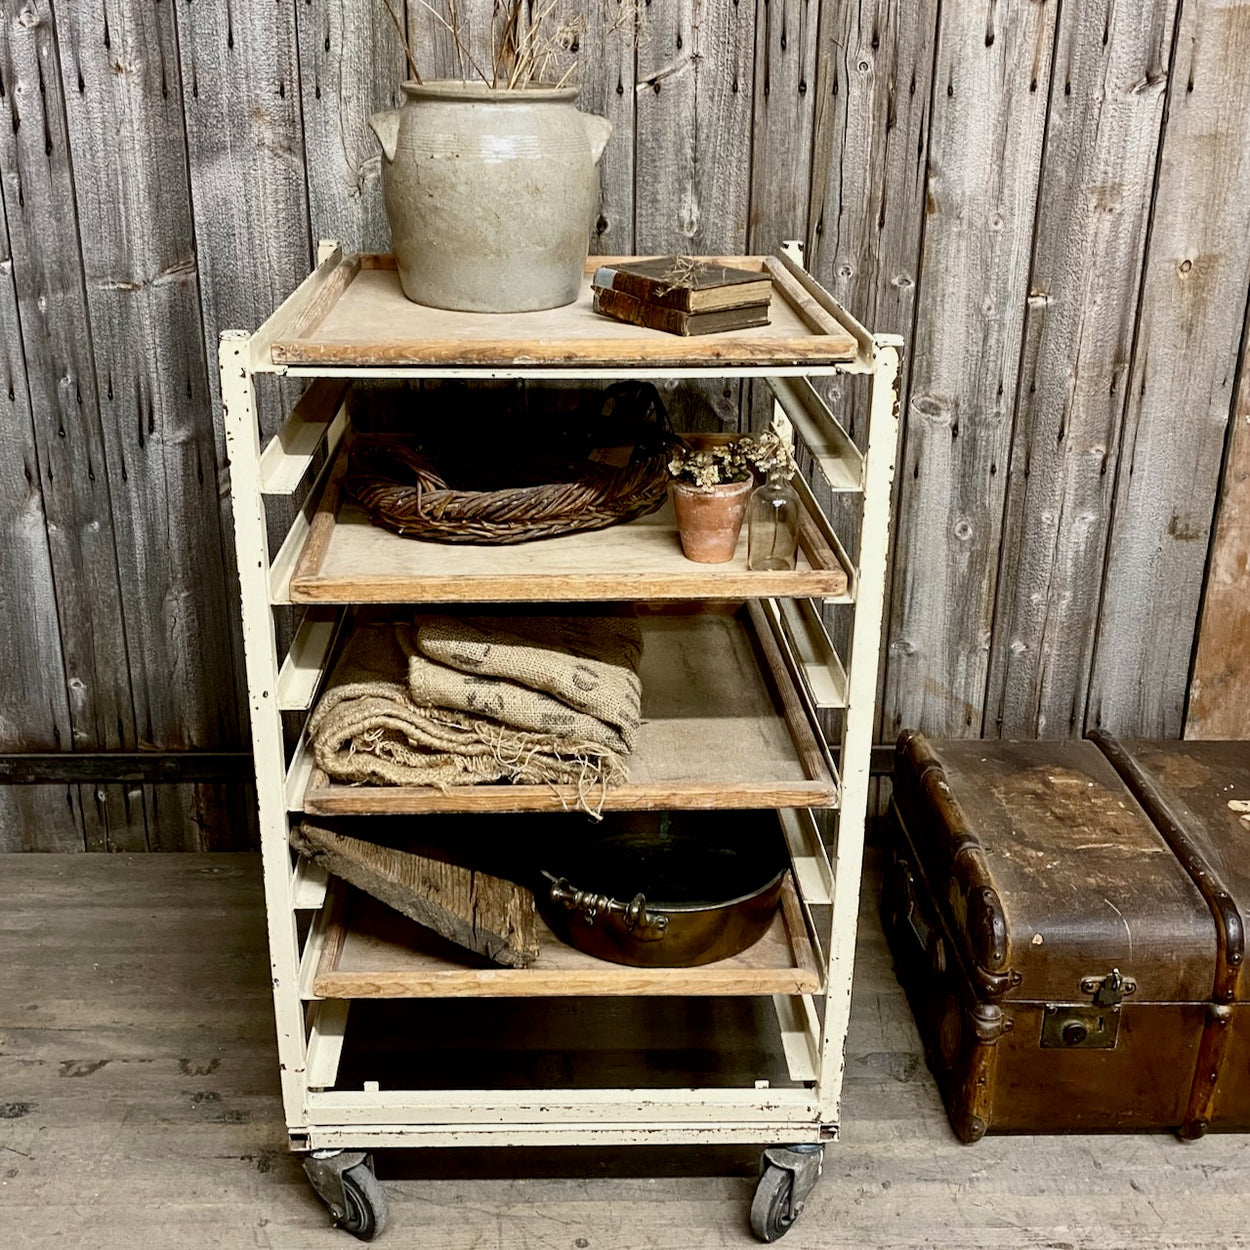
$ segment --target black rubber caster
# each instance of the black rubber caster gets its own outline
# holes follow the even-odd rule
[[[753,1233],[760,1241],[770,1244],[786,1234],[801,1214],[808,1196],[818,1180],[823,1165],[823,1148],[815,1143],[794,1146],[770,1148],[764,1151],[761,1160],[761,1172],[750,1209],[750,1226]]]
[[[326,1204],[337,1225],[362,1241],[372,1241],[384,1231],[389,1220],[389,1206],[383,1189],[373,1172],[371,1158],[361,1151],[316,1151],[305,1160],[304,1169],[314,1189]]]

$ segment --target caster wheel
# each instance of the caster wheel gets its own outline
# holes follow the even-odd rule
[[[360,1164],[343,1173],[342,1177],[345,1211],[337,1220],[338,1225],[362,1241],[371,1241],[384,1231],[388,1221],[389,1209],[384,1190],[372,1172],[365,1164]]]
[[[326,1204],[336,1224],[362,1241],[372,1241],[385,1230],[389,1217],[389,1210],[385,1192],[373,1173],[371,1158],[362,1151],[327,1150],[315,1152],[304,1161],[304,1170],[317,1194]]]
[[[792,1173],[776,1166],[768,1166],[759,1180],[750,1209],[750,1226],[753,1233],[758,1239],[766,1243],[774,1242],[785,1234],[795,1222],[796,1214],[792,1210],[794,1178]]]

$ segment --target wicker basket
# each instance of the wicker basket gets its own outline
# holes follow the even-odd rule
[[[501,448],[487,440],[475,448],[422,448],[413,439],[373,438],[359,440],[353,447],[343,489],[368,511],[374,523],[406,536],[433,541],[504,545],[607,527],[655,512],[667,499],[668,459],[675,444],[661,397],[650,382],[624,382],[608,387],[581,416],[579,426],[593,435],[590,442],[539,451]],[[598,449],[632,447],[627,464],[615,468]]]

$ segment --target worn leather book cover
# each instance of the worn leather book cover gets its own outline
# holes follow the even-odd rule
[[[594,291],[593,311],[617,320],[682,336],[702,335],[760,326],[769,324],[769,303],[759,303],[742,307],[703,312],[687,312],[650,303],[618,291],[599,288]]]
[[[619,292],[660,306],[695,313],[767,303],[771,296],[771,279],[766,273],[677,257],[664,257],[597,268],[592,279],[593,288]]]

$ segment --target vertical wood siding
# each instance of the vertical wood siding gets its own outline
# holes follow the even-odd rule
[[[591,246],[600,252],[775,250],[784,238],[803,238],[813,272],[871,326],[907,336],[892,583],[879,727],[886,740],[903,724],[958,735],[1066,736],[1098,723],[1121,732],[1178,734],[1192,678],[1195,717],[1214,715],[1203,701],[1232,670],[1218,631],[1244,585],[1245,437],[1227,455],[1228,497],[1205,605],[1213,640],[1191,665],[1250,292],[1250,0],[670,0],[646,2],[640,38],[614,27],[625,0],[560,0],[561,12],[589,14],[580,104],[613,120]],[[405,62],[380,0],[171,0],[0,0],[0,221],[0,648],[11,674],[0,693],[0,749],[235,748],[246,742],[225,452],[212,362],[221,329],[254,327],[307,270],[320,236],[375,250],[388,242],[370,113],[398,105]],[[241,787],[0,787],[0,849],[231,847],[248,838]],[[694,423],[758,421],[768,401],[734,382],[671,396]],[[417,0],[393,0],[427,79],[456,69],[449,36]],[[488,62],[490,0],[459,0],[474,56]],[[279,422],[291,396],[277,385],[261,397],[265,430]],[[829,390],[854,432],[860,385]]]

